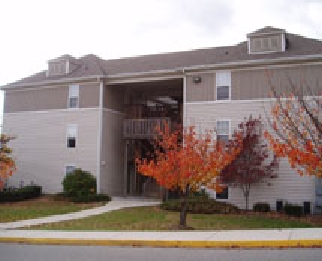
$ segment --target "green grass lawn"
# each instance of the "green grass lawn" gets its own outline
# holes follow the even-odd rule
[[[157,207],[139,207],[137,208],[130,208],[111,212],[78,220],[43,225],[35,227],[38,229],[74,230],[172,230],[178,223],[179,217],[179,213],[162,210]],[[197,230],[221,230],[244,229],[291,228],[308,227],[312,227],[314,226],[303,221],[302,222],[295,220],[284,220],[281,218],[267,217],[252,215],[241,215],[225,214],[208,215],[200,214],[188,214],[187,224]]]
[[[101,203],[89,204],[76,204],[71,202],[65,201],[58,201],[49,196],[45,196],[40,198],[36,199],[19,202],[11,203],[5,203],[0,204],[0,222],[11,222],[21,220],[30,219],[47,216],[59,214],[64,214],[77,211],[94,207],[102,205]]]

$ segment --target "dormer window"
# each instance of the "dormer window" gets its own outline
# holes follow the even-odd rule
[[[253,33],[247,35],[248,41],[248,53],[251,54],[261,54],[277,52],[284,52],[286,48],[285,30],[275,28],[271,27],[265,27],[265,28],[258,30]]]
[[[48,62],[48,68],[47,75],[50,76],[59,75],[63,75],[67,73],[68,73],[67,67],[67,61],[63,60],[59,61],[52,61]]]
[[[49,61],[48,60],[48,65],[47,76],[51,76],[64,75],[69,74],[72,68],[70,67],[73,66],[73,61],[76,59],[69,55],[64,55],[60,57]]]

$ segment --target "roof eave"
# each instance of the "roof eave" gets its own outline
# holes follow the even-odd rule
[[[72,83],[76,81],[89,80],[94,80],[98,81],[103,78],[105,78],[108,76],[104,75],[91,75],[93,76],[76,77],[70,78],[66,78],[54,80],[49,80],[38,82],[25,83],[15,84],[9,84],[2,86],[0,86],[0,90],[4,90],[22,87],[35,87],[45,85],[47,84]]]

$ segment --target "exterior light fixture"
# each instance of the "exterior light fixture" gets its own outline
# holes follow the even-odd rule
[[[193,76],[193,83],[197,84],[201,83],[202,80],[200,76]]]

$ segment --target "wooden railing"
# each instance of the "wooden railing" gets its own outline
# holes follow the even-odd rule
[[[162,130],[166,124],[171,128],[170,123],[171,125],[171,121],[170,118],[147,118],[145,119],[128,119],[124,120],[124,138],[141,139],[149,139],[153,138],[156,133],[156,127],[159,126]]]

